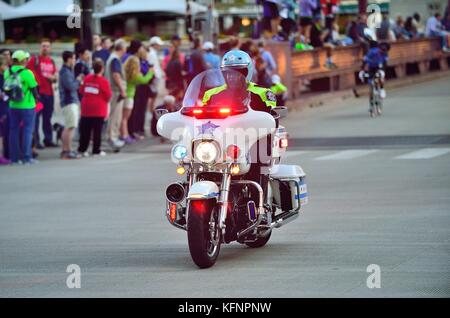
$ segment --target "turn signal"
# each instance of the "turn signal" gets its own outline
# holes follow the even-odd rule
[[[182,175],[184,174],[186,170],[185,169],[183,166],[178,166],[176,170],[177,174]]]
[[[284,138],[280,139],[280,148],[287,148],[289,143],[287,138]]]
[[[235,164],[234,163],[231,167],[231,174],[234,175],[238,175],[240,173],[240,169],[239,165]]]
[[[238,146],[234,145],[231,145],[227,147],[227,156],[232,159],[235,160],[240,156],[240,148]]]
[[[172,223],[175,222],[177,215],[177,205],[174,203],[170,203],[169,208],[169,218]]]

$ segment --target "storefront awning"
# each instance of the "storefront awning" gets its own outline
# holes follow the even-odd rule
[[[154,1],[132,0],[122,0],[122,1],[114,5],[106,7],[104,13],[96,14],[96,16],[100,18],[104,18],[117,15],[134,13],[155,12],[168,13],[178,15],[186,15],[186,0],[168,0]],[[191,1],[190,4],[191,14],[195,15],[201,13],[207,12],[207,7]]]
[[[4,20],[8,20],[26,18],[34,17],[51,16],[69,16],[73,4],[73,0],[32,0],[18,7],[15,7],[3,13],[4,11],[2,7],[2,17]]]

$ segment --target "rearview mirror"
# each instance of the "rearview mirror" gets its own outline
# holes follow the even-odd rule
[[[284,106],[280,106],[273,108],[273,111],[280,117],[278,118],[283,118],[287,117],[288,113],[288,108]]]

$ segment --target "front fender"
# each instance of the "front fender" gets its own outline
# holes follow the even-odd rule
[[[200,200],[218,198],[220,194],[219,186],[215,183],[210,181],[199,181],[201,182],[194,183],[190,188],[187,197],[188,200]]]

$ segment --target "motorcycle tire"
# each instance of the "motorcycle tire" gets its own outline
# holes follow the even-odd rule
[[[195,264],[200,268],[208,268],[214,265],[218,257],[220,251],[221,237],[221,231],[218,225],[218,213],[216,207],[216,200],[198,200],[189,202],[189,211],[187,231],[188,237],[188,243],[191,256]],[[212,235],[210,231],[210,222],[215,222],[215,238],[213,242]]]

